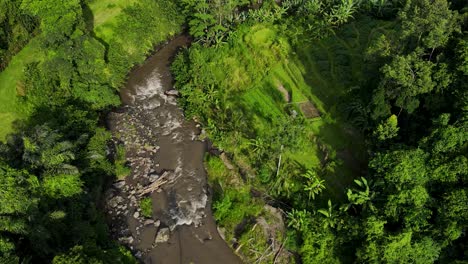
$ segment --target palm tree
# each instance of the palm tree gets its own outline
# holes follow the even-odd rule
[[[78,172],[78,169],[69,163],[75,159],[75,146],[69,141],[61,141],[61,135],[56,131],[54,131],[45,125],[40,126],[37,126],[31,134],[23,137],[23,154],[22,158],[24,162],[34,169],[38,169],[40,168],[45,170],[45,172],[54,174],[61,173],[74,174]]]

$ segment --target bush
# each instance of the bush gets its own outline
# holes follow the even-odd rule
[[[115,165],[115,174],[117,178],[117,179],[121,180],[125,178],[130,174],[131,170],[126,165],[126,154],[124,146],[120,145],[116,147],[115,162],[114,160]]]
[[[144,217],[151,218],[152,216],[152,201],[150,197],[146,197],[142,199],[141,198],[140,204],[140,208]]]

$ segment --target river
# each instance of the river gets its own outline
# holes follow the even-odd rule
[[[125,145],[127,161],[132,173],[123,180],[114,183],[107,193],[107,210],[111,232],[115,238],[132,250],[136,257],[144,263],[220,263],[227,264],[241,263],[239,258],[219,235],[211,210],[211,200],[203,162],[206,146],[206,142],[198,140],[199,129],[195,123],[184,118],[183,111],[178,107],[175,95],[167,95],[167,91],[175,93],[169,67],[173,57],[180,48],[189,44],[188,37],[178,36],[163,46],[142,65],[131,72],[126,85],[121,91],[121,97],[124,104],[121,108],[111,113],[107,119],[108,126],[119,143]],[[153,210],[151,217],[144,217],[139,207],[141,199],[146,196],[151,198]],[[145,195],[139,195],[149,186],[160,185],[162,186]]]

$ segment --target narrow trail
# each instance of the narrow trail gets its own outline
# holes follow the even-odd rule
[[[129,247],[143,263],[241,263],[240,260],[219,235],[211,211],[211,201],[203,161],[207,143],[198,140],[199,129],[194,122],[185,120],[182,110],[176,105],[176,91],[172,90],[172,79],[169,68],[171,59],[180,47],[188,45],[190,41],[184,36],[179,36],[165,45],[140,67],[131,72],[126,87],[120,92],[124,106],[108,116],[107,122],[114,136],[124,144],[127,154],[127,160],[131,168],[131,173],[124,181],[116,182],[107,194],[107,208],[112,235],[123,244]],[[139,207],[140,194],[144,188],[159,181],[164,183],[162,187],[149,194],[152,200],[153,214],[151,218],[144,217]]]

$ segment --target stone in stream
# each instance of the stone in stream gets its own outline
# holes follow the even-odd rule
[[[217,226],[217,230],[219,234],[223,240],[227,240],[225,238],[225,235],[226,229],[222,227]]]
[[[154,223],[155,228],[156,227],[159,227],[161,223],[160,220],[156,220]]]
[[[122,243],[131,244],[134,242],[134,238],[131,236],[127,236],[129,237],[122,237],[118,239],[118,240],[122,242]]]
[[[168,241],[170,237],[170,232],[169,228],[163,228],[159,230],[155,239],[155,243],[164,243]]]
[[[155,174],[150,174],[148,177],[148,178],[151,183],[156,181],[159,177],[159,175]]]
[[[135,212],[133,215],[133,217],[137,219],[139,216],[140,215],[139,212]]]
[[[108,205],[113,208],[120,206],[118,205],[123,202],[123,198],[120,196],[116,196],[114,197],[108,201]]]
[[[149,225],[154,224],[154,220],[150,219],[146,219],[148,220],[145,220],[144,224],[145,226]]]
[[[120,181],[115,183],[114,182],[113,186],[118,189],[122,188],[125,184],[125,181]]]
[[[164,95],[178,97],[179,95],[179,91],[175,90],[176,89],[172,89],[164,92],[166,94]]]

